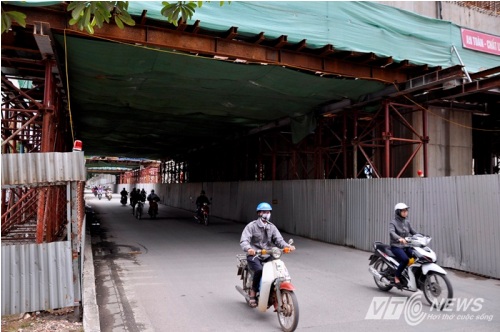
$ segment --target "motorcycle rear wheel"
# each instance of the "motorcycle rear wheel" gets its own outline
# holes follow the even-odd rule
[[[299,311],[298,302],[296,296],[294,292],[289,290],[280,290],[281,294],[282,302],[280,310],[277,311],[278,320],[281,327],[284,332],[291,332],[295,330],[298,324],[299,318]]]
[[[390,268],[388,264],[380,258],[374,263],[374,269],[378,271],[381,275],[387,274]],[[382,281],[378,280],[378,278],[374,276],[373,278],[374,278],[375,283],[379,289],[383,291],[387,291],[391,290],[394,286],[384,284]]]
[[[451,284],[447,276],[442,274],[433,272],[429,272],[426,277],[422,286],[422,290],[426,299],[430,305],[440,310],[446,307],[450,301],[449,300],[453,298],[453,289]]]

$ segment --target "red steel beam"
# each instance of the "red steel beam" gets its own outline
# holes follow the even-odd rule
[[[264,46],[254,43],[248,43],[236,40],[228,40],[213,36],[200,35],[187,32],[141,25],[127,26],[122,30],[113,24],[105,24],[101,29],[96,29],[93,36],[87,34],[80,31],[74,26],[68,26],[69,13],[62,11],[56,11],[41,7],[22,7],[23,12],[27,15],[26,21],[27,25],[33,25],[37,22],[48,22],[54,32],[62,34],[66,30],[67,35],[83,36],[87,38],[99,38],[133,44],[141,44],[145,46],[160,47],[201,54],[208,56],[223,56],[233,59],[244,59],[252,62],[273,64],[310,71],[354,77],[371,78],[388,82],[404,82],[409,78],[406,72],[406,67],[394,68],[385,68],[361,64],[357,62],[310,54]],[[4,5],[5,10],[20,8]]]

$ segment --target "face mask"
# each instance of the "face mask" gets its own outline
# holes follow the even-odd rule
[[[271,213],[264,213],[261,215],[261,219],[264,221],[269,221],[271,218]]]

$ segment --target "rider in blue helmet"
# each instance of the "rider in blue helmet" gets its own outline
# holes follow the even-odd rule
[[[283,248],[288,246],[291,250],[295,250],[295,247],[286,243],[276,226],[270,222],[272,208],[270,204],[262,201],[256,208],[258,219],[251,222],[246,226],[242,233],[240,241],[240,245],[243,251],[247,253],[247,261],[250,268],[254,273],[252,288],[250,295],[250,307],[257,307],[256,295],[259,290],[260,281],[262,276],[263,263],[270,256],[254,258],[256,251],[264,249],[269,250],[275,247]]]

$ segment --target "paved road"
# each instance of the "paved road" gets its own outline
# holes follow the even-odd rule
[[[146,219],[139,221],[132,216],[130,207],[120,206],[118,194],[110,201],[87,196],[87,203],[100,213],[102,231],[92,237],[96,274],[97,299],[100,310],[101,330],[106,331],[281,331],[276,315],[270,311],[262,313],[248,307],[234,286],[240,282],[236,274],[236,254],[240,253],[239,240],[244,224],[213,218],[209,227],[195,223],[191,212],[160,205],[159,217],[155,220]],[[500,331],[500,280],[487,279],[456,271],[448,270],[457,301],[451,312],[434,312],[425,302],[421,293],[404,292],[393,290],[386,294],[378,290],[367,270],[370,253],[345,247],[327,244],[284,233],[285,239],[294,238],[297,250],[284,258],[293,279],[300,308],[300,319],[297,331],[350,331],[385,330],[404,331],[417,328],[428,331]]]

